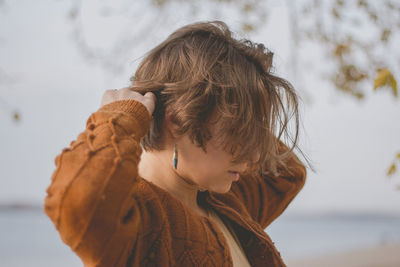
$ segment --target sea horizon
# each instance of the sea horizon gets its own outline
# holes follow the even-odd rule
[[[292,212],[285,212],[280,216],[265,229],[266,233],[270,236],[281,255],[285,260],[302,259],[339,252],[348,251],[360,248],[383,246],[393,244],[400,244],[400,216],[394,213],[382,212],[367,212],[363,211],[355,212],[334,212],[302,213]],[[69,247],[62,242],[53,224],[44,212],[42,205],[37,205],[13,202],[15,203],[0,203],[0,234],[2,238],[0,242],[0,257],[4,266],[12,267],[27,266],[38,266],[45,267],[55,266],[64,267],[83,266],[78,257],[73,253]]]
[[[370,210],[343,210],[309,211],[287,210],[289,211],[284,211],[280,217],[301,219],[302,217],[310,219],[313,218],[340,218],[345,219],[358,218],[372,219],[376,218],[395,219],[400,219],[400,211]],[[9,211],[21,212],[26,211],[31,211],[44,212],[42,203],[34,202],[30,203],[25,201],[5,201],[0,203],[0,212]]]

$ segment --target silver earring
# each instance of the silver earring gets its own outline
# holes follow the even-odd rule
[[[173,165],[175,169],[177,169],[178,159],[178,152],[176,142],[174,145],[173,161]]]

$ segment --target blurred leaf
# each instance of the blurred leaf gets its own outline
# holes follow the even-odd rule
[[[352,91],[352,95],[353,95],[358,99],[360,100],[364,98],[366,96],[361,92],[354,91],[353,93]]]
[[[367,7],[368,6],[365,0],[359,0],[358,2],[358,6],[361,7]]]
[[[392,88],[392,90],[393,94],[396,98],[398,94],[397,89],[397,82],[390,70],[386,69],[382,69],[378,70],[377,76],[374,81],[374,90],[375,90],[380,87],[388,86]]]
[[[338,57],[342,57],[345,54],[350,52],[350,48],[349,45],[343,44],[337,44],[334,51],[334,55]]]
[[[250,32],[254,30],[254,26],[248,23],[244,23],[242,27],[242,30],[245,32]]]
[[[359,100],[363,99],[365,95],[362,90],[359,86],[360,82],[369,76],[361,70],[358,69],[357,66],[351,64],[347,64],[342,61],[338,61],[341,65],[338,71],[335,75],[331,76],[331,80],[332,80],[337,89],[341,90],[344,92],[356,97]]]
[[[395,7],[393,3],[391,2],[386,2],[387,7],[390,9],[395,9]]]
[[[248,13],[252,11],[253,9],[254,11],[254,5],[249,3],[245,3],[242,9],[243,12]]]
[[[19,121],[20,119],[20,114],[18,112],[14,112],[13,115],[14,122],[15,121]]]
[[[168,1],[166,0],[153,0],[153,4],[159,7],[165,6],[163,5]]]
[[[377,14],[371,11],[368,13],[370,18],[373,22],[377,22],[378,18]]]
[[[332,11],[332,15],[337,19],[340,19],[340,15],[337,9],[336,8],[332,8],[331,13]]]
[[[79,8],[75,6],[76,7],[72,7],[69,11],[68,14],[68,18],[72,20],[76,19],[78,16],[79,12]]]
[[[384,29],[381,34],[381,41],[386,42],[387,42],[391,34],[391,30],[389,29]]]
[[[396,156],[397,159],[400,159],[400,154],[399,152]]]
[[[342,0],[337,0],[336,3],[338,6],[343,6],[344,5],[344,1]]]
[[[396,165],[393,163],[390,167],[387,173],[388,176],[390,176],[394,174],[396,170]]]
[[[396,188],[396,190],[400,190],[400,185],[397,185]]]

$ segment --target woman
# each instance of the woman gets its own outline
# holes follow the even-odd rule
[[[56,166],[45,202],[45,211],[54,223],[62,239],[82,260],[85,266],[285,266],[283,260],[264,229],[283,212],[305,183],[306,168],[290,149],[279,140],[286,133],[289,117],[295,115],[296,131],[292,148],[296,145],[298,124],[297,97],[289,82],[271,74],[272,54],[260,44],[255,44],[247,40],[235,40],[225,23],[216,21],[189,25],[177,30],[145,57],[134,76],[130,87],[118,90],[109,90],[104,93],[101,106],[88,120],[86,130],[56,157]]]

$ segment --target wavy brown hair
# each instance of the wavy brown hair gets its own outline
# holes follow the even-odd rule
[[[194,23],[183,27],[174,32],[163,42],[148,53],[131,79],[133,90],[143,93],[150,91],[156,94],[157,99],[156,108],[153,114],[154,119],[148,133],[141,141],[145,150],[162,150],[162,128],[166,107],[170,109],[172,120],[180,126],[178,134],[187,134],[195,144],[204,149],[207,142],[212,137],[209,129],[211,117],[217,117],[218,138],[225,149],[234,155],[234,162],[250,161],[256,153],[260,155],[258,162],[251,162],[257,166],[262,166],[261,170],[276,171],[276,164],[289,153],[278,154],[279,141],[283,134],[292,141],[290,152],[297,144],[299,127],[298,96],[289,82],[271,73],[273,53],[266,49],[263,44],[257,44],[245,39],[241,40],[235,39],[226,24],[220,21]],[[294,118],[294,134],[291,139],[288,133],[288,122]]]

